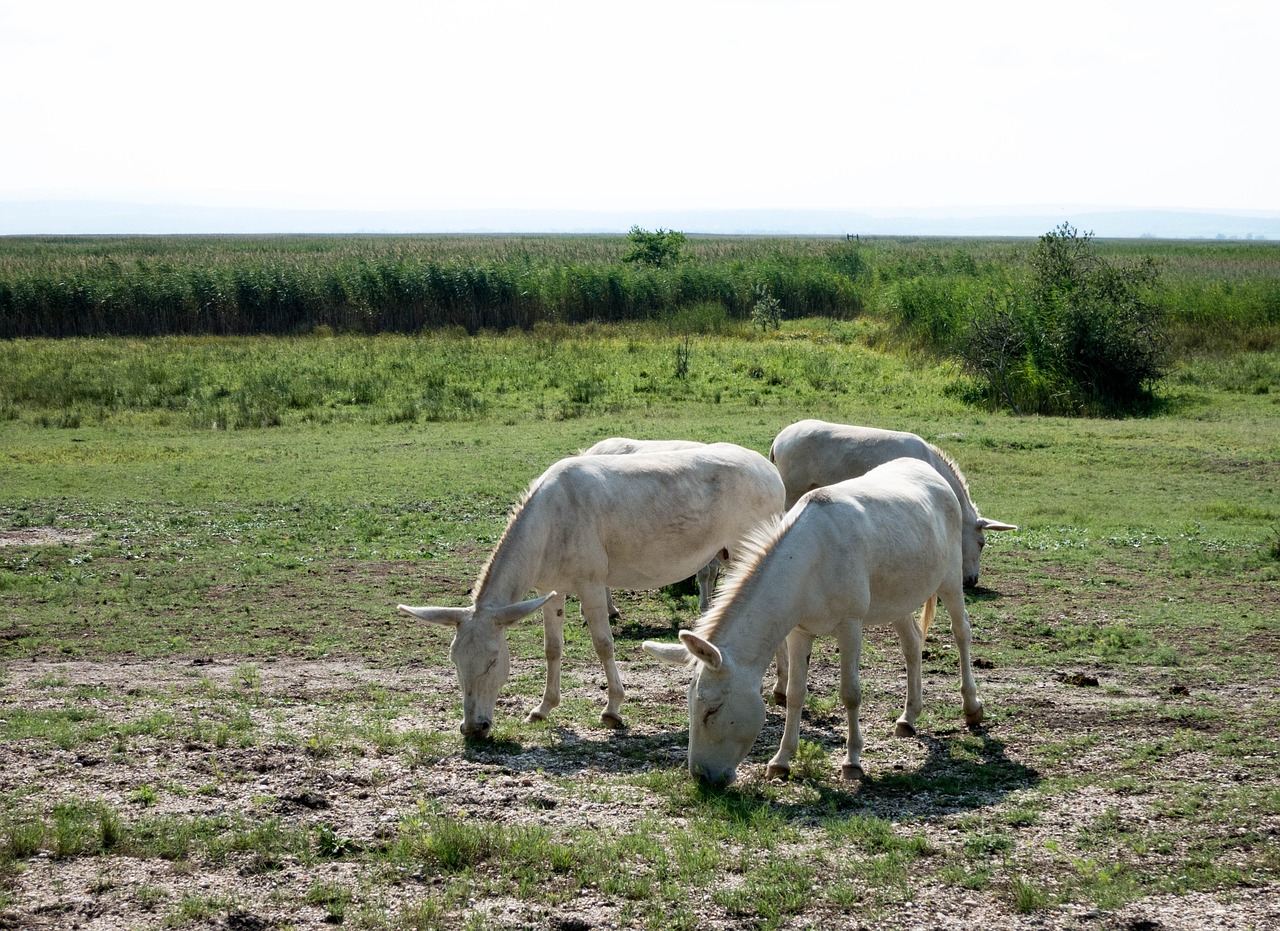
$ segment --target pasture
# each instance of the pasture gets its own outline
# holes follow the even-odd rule
[[[1183,359],[1161,385],[1157,415],[1123,420],[1016,418],[967,406],[952,365],[900,352],[882,320],[788,320],[777,333],[704,330],[687,337],[660,326],[540,327],[526,334],[33,341],[0,343],[0,928],[450,928],[1257,928],[1280,925],[1280,363],[1275,351]],[[702,789],[685,771],[687,675],[643,654],[643,639],[671,639],[697,619],[693,588],[615,593],[625,730],[602,728],[603,675],[571,600],[561,706],[542,724],[522,720],[541,692],[544,666],[537,618],[511,628],[512,670],[489,741],[465,742],[447,631],[395,615],[395,603],[462,605],[520,490],[552,462],[609,435],[731,441],[764,452],[779,429],[805,416],[909,430],[935,442],[960,462],[980,510],[1021,527],[990,538],[980,587],[968,596],[984,725],[971,731],[961,722],[956,652],[941,618],[925,642],[924,709],[912,740],[892,736],[906,680],[893,634],[869,630],[863,660],[864,782],[838,779],[845,730],[832,643],[817,642],[791,781],[765,778],[783,723],[775,707],[733,787]]]

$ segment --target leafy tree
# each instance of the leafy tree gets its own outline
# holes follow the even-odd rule
[[[624,262],[644,264],[653,267],[668,267],[679,262],[681,250],[688,240],[682,232],[660,229],[650,232],[638,226],[633,226],[628,233],[628,239],[632,244],[631,250],[621,258]]]

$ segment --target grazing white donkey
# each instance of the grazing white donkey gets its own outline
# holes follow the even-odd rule
[[[805,492],[860,476],[875,467],[901,457],[914,457],[933,466],[951,487],[961,506],[963,514],[963,570],[965,587],[974,587],[979,579],[981,554],[986,542],[985,532],[1015,530],[1017,526],[981,517],[969,494],[967,483],[957,464],[936,446],[911,433],[845,425],[810,419],[798,422],[783,429],[773,441],[769,455],[781,474],[786,490],[786,507],[789,511]]]
[[[605,669],[608,700],[600,720],[610,727],[623,726],[619,711],[625,692],[616,666],[606,604],[608,587],[654,588],[686,578],[715,557],[728,561],[750,530],[782,513],[784,490],[776,470],[762,455],[732,444],[719,443],[695,449],[631,455],[572,457],[557,462],[529,486],[475,585],[471,607],[398,607],[402,613],[457,629],[450,650],[463,691],[463,735],[483,737],[489,734],[498,693],[509,675],[509,656],[505,628],[542,607],[547,679],[542,701],[528,716],[541,721],[559,704],[565,594],[576,592],[597,654]],[[523,601],[531,588],[543,594]]]
[[[623,437],[614,437],[602,440],[585,450],[580,451],[579,455],[588,456],[611,455],[626,455],[648,452],[660,452],[704,447],[707,444],[696,441],[672,440],[640,440]],[[705,613],[709,606],[720,568],[720,562],[714,559],[696,573],[699,592],[699,613]],[[620,612],[616,609],[610,592],[608,599],[608,614],[611,619],[620,618]]]
[[[682,631],[679,644],[643,643],[644,650],[670,663],[697,665],[689,690],[689,769],[697,777],[717,784],[731,781],[763,727],[766,715],[759,688],[767,666],[784,637],[795,668],[787,698],[785,728],[780,748],[767,767],[769,775],[787,775],[797,746],[813,638],[834,635],[840,648],[841,696],[848,715],[849,736],[842,774],[845,779],[862,776],[859,663],[864,625],[893,624],[900,638],[908,669],[907,699],[895,733],[909,737],[922,707],[921,648],[936,596],[946,605],[959,652],[964,719],[977,725],[984,716],[970,664],[970,629],[964,604],[961,551],[961,508],[950,487],[933,468],[913,458],[900,458],[857,478],[810,492],[776,526],[753,537],[713,605],[694,631]],[[923,603],[926,611],[918,627],[913,614]]]

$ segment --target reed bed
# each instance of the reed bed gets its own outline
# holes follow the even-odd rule
[[[1024,281],[1033,239],[886,238],[689,236],[681,262],[670,268],[649,268],[623,262],[629,243],[623,235],[323,236],[0,237],[0,338],[93,336],[226,335],[289,335],[326,329],[346,333],[408,332],[459,327],[471,333],[556,323],[678,321],[711,306],[730,320],[747,320],[761,287],[780,302],[785,316],[850,319],[870,310],[890,314],[913,328],[912,310],[926,305],[925,336],[937,343],[950,321],[965,318],[986,294],[1016,288]],[[1264,348],[1280,344],[1280,245],[1264,242],[1182,242],[1102,239],[1097,253],[1114,261],[1155,257],[1161,270],[1159,298],[1186,348]]]
[[[694,305],[716,302],[735,317],[746,317],[755,287],[765,285],[791,313],[847,317],[861,312],[865,294],[843,269],[849,250],[833,243],[757,241],[695,243],[687,261],[669,269],[639,267],[621,262],[625,240],[619,237],[258,237],[74,238],[16,239],[0,243],[0,337],[202,334],[234,335],[299,333],[325,327],[341,332],[409,332],[460,325],[467,330],[529,328],[539,322],[614,322],[657,319]],[[709,249],[720,257],[700,258]]]

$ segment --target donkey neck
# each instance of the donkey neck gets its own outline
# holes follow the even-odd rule
[[[779,544],[793,527],[786,525],[765,548],[750,558],[733,584],[732,591],[724,593],[724,600],[707,618],[702,635],[747,668],[758,668],[762,676],[778,647],[806,613],[806,584],[809,573],[796,571],[797,567],[813,565],[811,548],[802,543],[797,547],[793,538],[784,545],[784,552],[779,553]]]
[[[758,598],[713,634],[712,642],[741,666],[751,670],[762,678],[769,664],[794,625],[790,623],[792,616],[783,605],[764,604],[774,599]]]
[[[547,543],[547,522],[538,515],[539,508],[531,496],[520,504],[510,519],[499,542],[481,572],[473,594],[475,603],[501,607],[522,600],[537,581]]]

